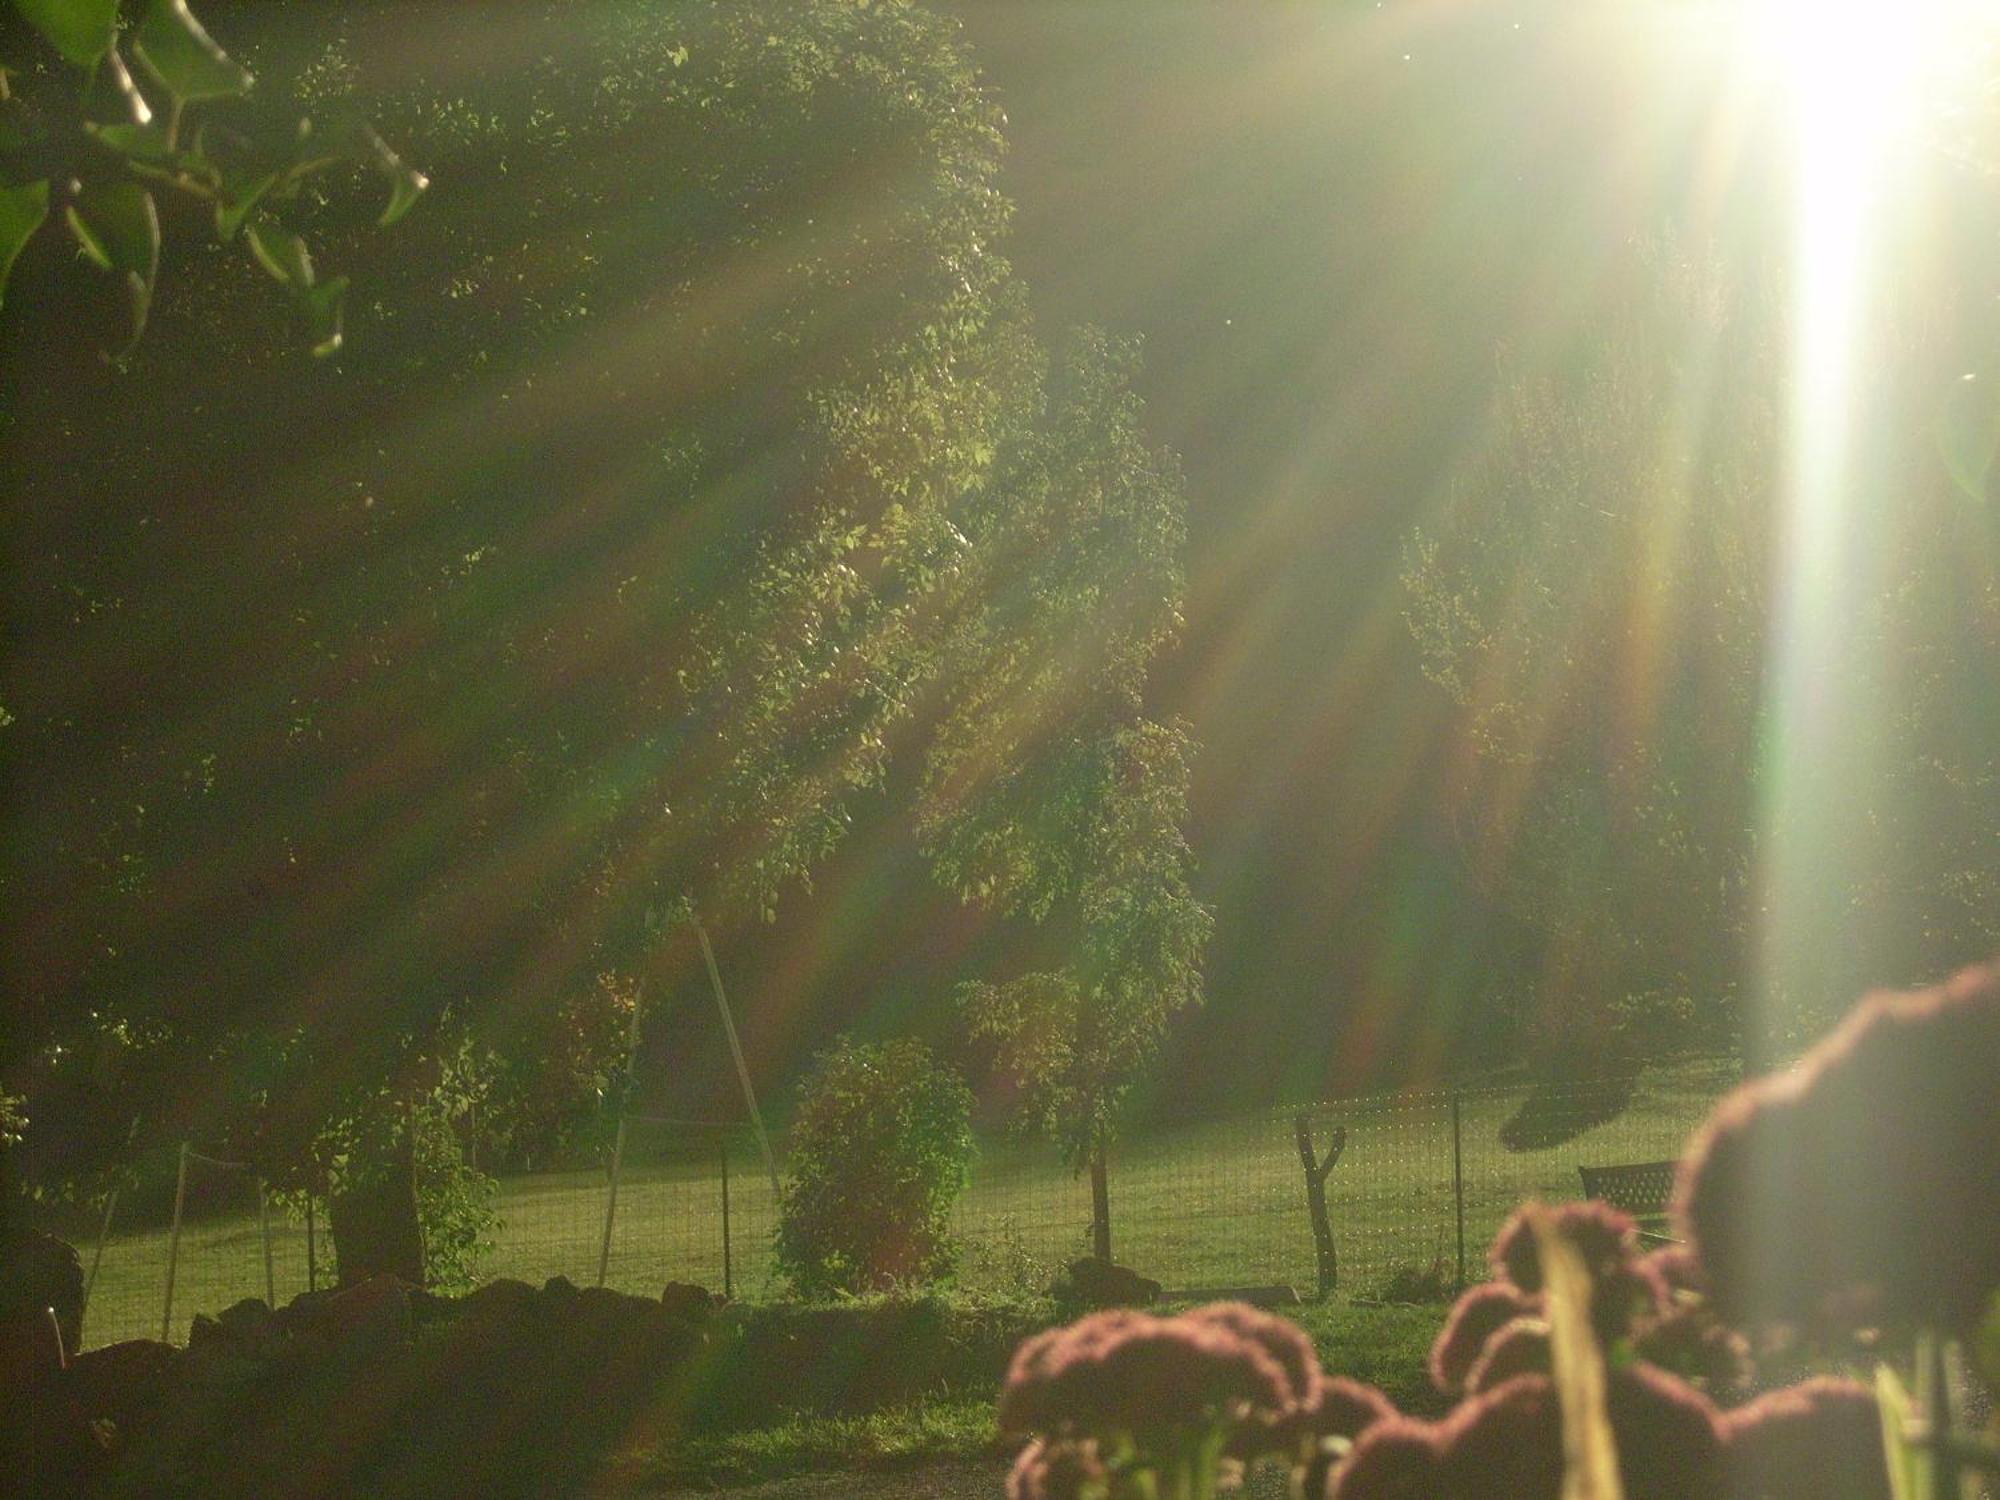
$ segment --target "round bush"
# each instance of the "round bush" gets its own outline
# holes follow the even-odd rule
[[[782,1192],[776,1253],[780,1268],[801,1293],[861,1292],[935,1280],[949,1273],[954,1259],[947,1228],[951,1205],[964,1186],[972,1148],[969,1089],[916,1041],[902,1040],[863,1046],[844,1041],[823,1058],[806,1087],[792,1132],[789,1181]]]

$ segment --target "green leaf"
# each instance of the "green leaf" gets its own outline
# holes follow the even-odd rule
[[[365,164],[373,166],[390,181],[390,199],[378,221],[379,227],[390,227],[406,214],[429,185],[427,177],[404,164],[396,152],[369,126],[361,124],[355,134],[360,147],[357,153]]]
[[[44,180],[25,184],[0,186],[0,300],[4,300],[5,287],[13,265],[21,251],[47,218],[50,185]]]
[[[380,227],[389,227],[401,219],[416,202],[429,185],[428,180],[424,175],[408,168],[401,168],[391,174],[391,194],[389,202],[378,221]]]
[[[69,61],[81,67],[91,67],[110,49],[116,33],[118,0],[13,0],[16,11],[49,41]]]
[[[159,161],[173,154],[173,146],[166,130],[161,126],[149,124],[128,124],[106,125],[86,122],[85,129],[103,145],[133,160],[145,162]]]
[[[117,182],[86,187],[66,210],[67,221],[80,246],[93,261],[122,279],[130,299],[132,330],[128,343],[111,357],[122,360],[144,332],[156,283],[160,243],[160,229],[156,205],[150,192],[133,182]]]
[[[349,284],[346,276],[337,276],[321,285],[302,291],[299,297],[301,310],[305,317],[313,340],[312,352],[315,357],[323,358],[336,352],[342,346],[344,300]]]
[[[138,58],[169,92],[184,103],[242,96],[252,85],[252,75],[217,45],[188,9],[185,0],[152,0],[133,47]]]
[[[86,121],[105,126],[144,125],[152,121],[153,111],[138,87],[116,47],[107,51],[93,72],[84,92],[82,107]]]
[[[233,237],[262,198],[280,180],[280,174],[271,171],[242,186],[225,182],[223,195],[218,198],[215,209],[215,222],[218,235],[225,241]]]
[[[157,211],[150,193],[135,183],[121,181],[85,187],[66,209],[66,218],[83,251],[104,270],[120,273],[137,273],[150,280],[157,266],[160,237]]]
[[[247,218],[244,229],[251,252],[260,265],[276,280],[302,291],[311,289],[314,281],[314,271],[309,253],[302,238],[287,231],[275,221],[262,216]]]
[[[1971,498],[1984,501],[1996,459],[2000,459],[2000,392],[1994,383],[1969,373],[1954,386],[1944,403],[1936,431],[1939,454],[1954,483]]]

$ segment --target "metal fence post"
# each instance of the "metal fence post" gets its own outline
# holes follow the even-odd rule
[[[627,1124],[625,1116],[621,1113],[616,1130],[609,1171],[609,1187],[596,1281],[595,1286],[603,1287],[607,1276],[622,1167],[622,1155],[626,1140]]]
[[[189,1152],[189,1145],[184,1140],[179,1152],[176,1190],[172,1225],[169,1242],[164,1301],[161,1342],[172,1342],[170,1338],[178,1246],[182,1221]]]
[[[1451,1120],[1453,1159],[1456,1244],[1457,1286],[1462,1290],[1466,1284],[1465,1204],[1463,1167],[1461,1093],[1454,1087],[1451,1097]]]
[[[721,1185],[722,1237],[724,1298],[727,1302],[733,1300],[733,1281],[731,1248],[730,1187],[727,1132],[718,1132]]]
[[[272,1243],[268,1212],[268,1194],[261,1179],[258,1184],[258,1206],[259,1226],[262,1243],[267,1296],[266,1303],[274,1312],[277,1308]]]
[[[104,1247],[108,1237],[119,1194],[119,1187],[113,1187],[108,1196],[89,1272],[85,1282],[82,1299],[78,1314],[77,1339],[78,1350],[71,1352],[81,1352],[84,1321],[87,1317],[90,1300],[101,1263]]]

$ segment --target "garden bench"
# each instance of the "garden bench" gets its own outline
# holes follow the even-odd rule
[[[1673,1160],[1642,1163],[1578,1167],[1584,1197],[1602,1200],[1633,1217],[1640,1224],[1640,1243],[1649,1247],[1678,1243],[1665,1227],[1678,1164]]]

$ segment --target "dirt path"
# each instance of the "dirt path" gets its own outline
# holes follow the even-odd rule
[[[1006,1468],[992,1463],[954,1463],[899,1470],[818,1474],[728,1489],[671,1488],[645,1492],[623,1491],[620,1500],[774,1500],[999,1500],[1003,1494]],[[1284,1475],[1272,1467],[1255,1470],[1245,1488],[1237,1493],[1245,1500],[1281,1500],[1286,1491]]]
[[[727,1489],[695,1489],[679,1487],[645,1491],[620,1491],[625,1500],[755,1500],[934,1500],[998,1500],[1003,1493],[1006,1468],[989,1463],[954,1463],[887,1471],[815,1474]]]

